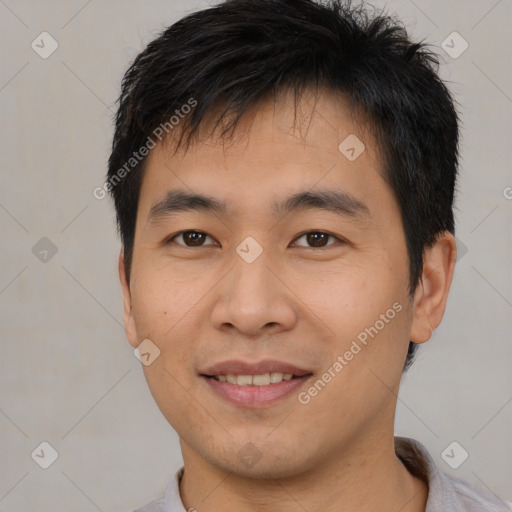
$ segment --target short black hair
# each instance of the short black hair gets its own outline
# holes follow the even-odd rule
[[[425,43],[411,41],[401,21],[383,11],[371,10],[361,3],[354,6],[351,1],[335,0],[322,3],[311,0],[227,0],[212,7],[188,15],[167,28],[138,55],[123,77],[105,189],[111,193],[115,203],[118,229],[123,245],[126,275],[130,276],[138,201],[146,157],[141,148],[148,148],[157,133],[169,132],[175,125],[170,119],[179,117],[179,137],[176,150],[184,143],[187,149],[207,117],[215,114],[215,127],[222,123],[222,137],[234,131],[240,118],[251,107],[287,88],[294,91],[296,104],[305,88],[320,90],[327,88],[344,94],[350,101],[353,111],[363,113],[377,142],[383,164],[383,176],[392,188],[400,208],[408,253],[411,298],[422,274],[424,249],[433,245],[443,231],[454,233],[453,203],[458,163],[458,117],[451,94],[438,74],[439,58]],[[412,364],[417,344],[410,342],[404,371]]]

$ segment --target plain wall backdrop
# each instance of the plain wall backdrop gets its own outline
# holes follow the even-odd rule
[[[123,72],[143,47],[166,27],[188,13],[209,6],[200,0],[74,0],[68,1],[0,0],[0,102],[1,122],[0,223],[2,237],[0,279],[0,511],[127,511],[162,495],[171,475],[182,462],[177,436],[156,407],[122,325],[122,301],[116,266],[120,243],[116,235],[113,205],[108,198],[97,200],[91,192],[103,184],[113,131],[112,118]],[[512,233],[510,227],[512,208],[511,141],[512,90],[511,47],[512,1],[392,0],[386,5],[404,21],[415,39],[425,39],[436,47],[442,59],[441,74],[458,100],[462,122],[461,167],[456,204],[457,235],[460,255],[444,321],[427,344],[421,345],[415,364],[404,377],[397,410],[396,434],[415,438],[425,444],[441,469],[512,499]],[[455,440],[470,456],[455,470],[446,463],[441,453]],[[39,443],[48,442],[59,455],[49,469],[43,469],[30,454],[51,449]]]

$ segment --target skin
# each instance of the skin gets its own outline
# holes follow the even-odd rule
[[[302,98],[296,128],[292,96],[284,92],[278,102],[265,101],[243,118],[235,133],[242,135],[228,142],[203,130],[201,142],[171,155],[172,144],[158,144],[149,154],[139,200],[131,276],[128,284],[121,250],[119,265],[127,337],[133,348],[148,337],[162,352],[151,365],[143,366],[148,385],[161,411],[179,435],[185,470],[179,489],[185,506],[203,512],[223,510],[257,511],[305,510],[344,511],[424,512],[428,489],[426,483],[411,475],[394,453],[393,432],[397,395],[409,341],[425,343],[442,319],[455,265],[456,247],[453,235],[443,232],[434,246],[425,250],[423,275],[412,299],[409,294],[408,257],[398,203],[383,177],[375,140],[351,117],[347,101],[331,92],[323,91],[315,103],[311,93]],[[295,393],[264,408],[240,408],[217,397],[199,375],[201,368],[230,358],[257,361],[268,358],[286,361],[313,372],[315,382],[346,351],[359,333],[371,326],[397,301],[404,307],[308,404],[300,404]],[[357,218],[316,209],[275,216],[267,202],[319,187],[348,192],[368,207],[369,217]],[[175,187],[208,195],[229,203],[229,216],[203,212],[178,212],[153,222],[147,221],[151,207]],[[367,149],[352,163],[337,148],[349,134],[356,134]],[[236,247],[250,235],[264,250],[250,265],[237,254]],[[192,229],[209,235],[198,245],[180,236],[166,243],[171,235]],[[260,458],[253,464],[245,463],[236,453],[250,442]],[[334,235],[314,245],[303,233],[320,231]]]

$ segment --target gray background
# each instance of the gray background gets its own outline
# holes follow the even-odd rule
[[[162,495],[170,475],[182,462],[176,435],[158,410],[147,388],[140,365],[124,336],[116,260],[120,244],[116,237],[113,209],[108,199],[96,200],[91,191],[103,184],[112,133],[112,116],[122,74],[136,54],[165,27],[189,12],[208,5],[198,0],[60,1],[0,0],[0,86],[1,144],[0,223],[2,238],[0,274],[1,353],[0,358],[0,511],[123,511]],[[445,318],[430,342],[422,346],[415,365],[404,378],[397,413],[396,434],[417,438],[428,447],[440,468],[489,489],[507,499],[512,499],[512,358],[511,339],[512,309],[511,242],[512,177],[511,172],[511,50],[512,0],[387,2],[387,6],[405,20],[414,37],[436,44],[443,59],[441,71],[462,106],[461,172],[456,216],[460,255]],[[43,441],[49,442],[60,456],[46,471],[34,462],[30,454]],[[454,440],[470,454],[458,470],[449,467],[440,454]],[[453,59],[440,46],[451,32],[458,31],[470,46],[460,57]],[[48,31],[60,46],[44,60],[30,46],[42,31]],[[49,238],[58,251],[53,256],[46,240],[33,248],[43,236]]]

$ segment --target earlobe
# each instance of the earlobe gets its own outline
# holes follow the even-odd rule
[[[130,344],[135,348],[139,345],[135,321],[133,314],[132,302],[130,286],[128,282],[125,270],[124,257],[124,248],[121,248],[118,261],[118,269],[123,295],[123,314],[126,336]]]
[[[423,271],[414,295],[413,306],[413,322],[411,328],[410,340],[416,343],[422,343],[428,341],[431,337],[433,330],[438,327],[443,317],[450,288],[454,272],[457,251],[455,237],[450,232],[442,232],[432,246],[425,249],[423,260]]]

